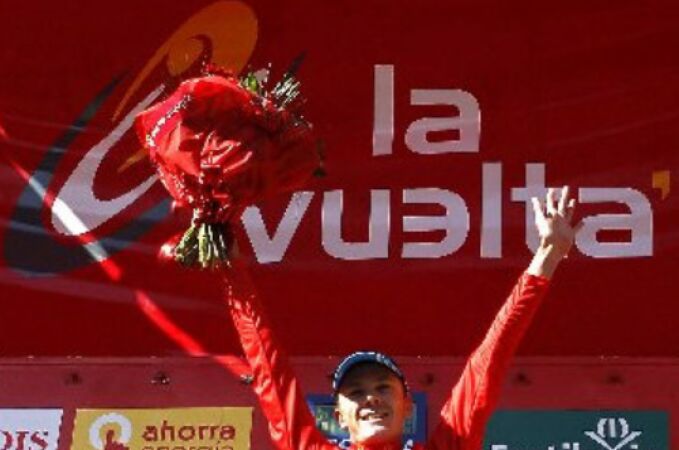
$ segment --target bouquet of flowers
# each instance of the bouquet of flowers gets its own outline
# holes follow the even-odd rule
[[[299,83],[289,71],[270,91],[266,87],[267,70],[248,74],[241,78],[215,67],[208,67],[205,75],[184,81],[172,95],[138,115],[134,126],[157,169],[160,180],[174,200],[176,206],[193,208],[192,224],[184,234],[174,238],[163,246],[160,257],[171,258],[186,266],[215,269],[228,264],[228,257],[233,238],[232,225],[247,206],[270,196],[300,188],[312,174],[321,172],[320,152],[310,124],[300,114]]]

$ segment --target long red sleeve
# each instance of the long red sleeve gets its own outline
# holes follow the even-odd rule
[[[227,300],[232,318],[240,339],[246,357],[253,372],[253,385],[263,411],[269,423],[269,429],[272,440],[279,450],[337,450],[337,447],[328,442],[315,425],[315,421],[309,410],[299,384],[290,367],[284,352],[277,346],[267,319],[246,273],[233,271],[227,281]]]
[[[498,400],[505,375],[518,345],[530,323],[547,289],[548,282],[546,278],[523,274],[495,318],[482,342],[471,355],[467,361],[460,378],[453,388],[450,396],[441,411],[441,421],[431,436],[427,446],[427,450],[477,450],[481,448],[484,433],[487,422]]]

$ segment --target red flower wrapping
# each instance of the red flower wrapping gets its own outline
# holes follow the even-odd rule
[[[208,232],[225,234],[222,236],[208,236],[208,239],[231,239],[228,225],[237,219],[245,207],[264,198],[301,187],[319,167],[319,156],[309,123],[286,109],[278,106],[269,98],[257,94],[242,86],[236,77],[210,75],[183,82],[171,96],[138,115],[135,124],[138,133],[157,168],[160,179],[178,205],[191,207],[194,211],[193,228],[208,224],[212,227]],[[192,266],[195,259],[187,262]]]

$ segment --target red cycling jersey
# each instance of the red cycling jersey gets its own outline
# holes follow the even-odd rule
[[[495,318],[484,339],[467,360],[462,373],[440,413],[440,421],[424,446],[416,443],[412,450],[477,450],[481,447],[486,424],[499,397],[503,378],[518,344],[546,292],[548,282],[546,278],[523,274]],[[227,297],[229,308],[245,354],[253,373],[253,385],[268,423],[272,440],[279,450],[338,450],[337,446],[327,440],[317,428],[298,382],[281,348],[276,345],[269,323],[246,273],[233,271],[227,281]],[[369,448],[371,450],[397,450],[401,442]],[[356,450],[368,450],[368,447],[350,447]]]

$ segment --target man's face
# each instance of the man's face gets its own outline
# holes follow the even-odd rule
[[[338,391],[336,411],[336,415],[339,425],[347,430],[353,443],[358,444],[382,444],[400,440],[403,432],[404,423],[412,408],[412,404],[399,378],[388,369],[378,364],[368,363],[358,365],[346,375]]]

